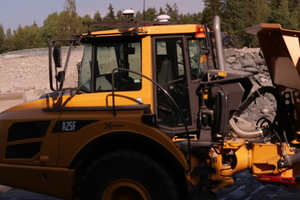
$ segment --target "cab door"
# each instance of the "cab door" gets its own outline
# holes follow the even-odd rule
[[[158,119],[158,123],[162,129],[163,127],[170,132],[184,132],[184,125],[191,127],[193,119],[192,118],[189,90],[188,84],[189,80],[187,74],[187,64],[188,60],[187,43],[185,36],[171,36],[166,37],[155,37],[153,41],[154,45],[154,65],[156,81],[163,89],[157,87],[156,92],[156,111]],[[166,95],[166,91],[169,94],[179,107],[179,109],[174,104],[172,100]]]

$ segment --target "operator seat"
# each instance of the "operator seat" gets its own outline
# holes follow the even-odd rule
[[[164,60],[162,63],[161,68],[158,74],[158,82],[168,93],[170,90],[170,85],[169,87],[168,83],[173,80],[172,66],[172,62],[169,60]]]

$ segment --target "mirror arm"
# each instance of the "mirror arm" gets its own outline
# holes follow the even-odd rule
[[[49,53],[48,51],[49,59],[49,76],[50,88],[52,91],[56,91],[56,90],[53,86],[53,80],[52,73],[53,75],[52,69],[53,71],[52,66],[52,48],[55,42],[56,41],[51,40],[53,41],[51,41],[48,43],[48,47]]]
[[[49,78],[50,88],[52,91],[56,91],[61,89],[63,86],[63,85],[65,78],[65,74],[68,66],[71,53],[71,49],[73,45],[76,45],[78,41],[74,39],[69,40],[65,39],[66,40],[53,40],[48,43],[49,57]],[[69,42],[69,49],[65,64],[64,69],[64,70],[58,73],[57,72],[57,61],[56,63],[54,67],[55,67],[55,71],[53,70],[53,66],[52,62],[53,58],[53,54],[52,50],[56,42]],[[56,81],[56,85],[54,88],[54,83],[53,79],[55,77]],[[53,73],[55,73],[54,76],[53,78]],[[58,82],[60,83],[58,87]],[[61,59],[61,55],[60,58],[58,59]]]

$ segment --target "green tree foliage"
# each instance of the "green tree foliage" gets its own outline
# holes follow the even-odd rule
[[[40,28],[34,23],[34,24],[30,26],[26,26],[23,28],[24,40],[24,48],[27,49],[32,48],[36,48],[41,47],[40,44],[41,37],[40,39],[41,34],[38,32],[40,32]]]
[[[242,30],[244,33],[245,26],[244,28],[243,13],[239,11],[241,10],[243,5],[242,5],[241,1],[229,0],[227,0],[223,2],[222,13],[222,19],[223,29],[230,34],[239,35]]]
[[[69,38],[70,35],[80,34],[82,29],[82,24],[81,17],[75,12],[62,11],[60,14],[58,25],[58,37],[64,39]]]
[[[84,15],[83,17],[79,17],[79,22],[80,20],[79,26],[79,30],[77,34],[83,33],[88,31],[88,30],[87,26],[83,25],[84,22],[90,22],[94,21],[89,14]]]
[[[177,7],[176,3],[172,6],[167,3],[166,6],[166,14],[170,16],[171,19],[174,24],[178,24],[179,18],[179,14],[178,5]]]
[[[197,13],[193,13],[193,14],[188,13],[184,15],[182,13],[179,17],[178,25],[179,24],[201,24],[202,14],[201,12]]]
[[[300,26],[300,1],[297,0],[297,5],[296,3],[297,7],[296,5],[291,12],[291,17],[297,22],[298,28],[297,30],[299,30]]]
[[[219,15],[217,16],[221,16],[221,12],[222,4],[221,0],[203,0],[204,4],[204,9],[202,13],[202,22],[203,24],[207,24],[210,29],[212,29],[212,23],[214,16]]]
[[[203,24],[207,24],[210,30],[213,30],[213,20],[216,15],[218,15],[221,19],[221,30],[232,36],[237,40],[239,44],[244,41],[242,41],[242,39],[245,34],[245,14],[246,13],[242,11],[245,11],[244,7],[247,0],[243,1],[235,0],[204,0],[203,2],[205,3],[205,7],[202,13],[202,22]]]
[[[258,43],[257,37],[246,33],[246,28],[261,23],[280,23],[284,29],[300,29],[300,0],[242,0],[202,0],[205,6],[202,12],[194,13],[180,14],[180,8],[175,4],[171,5],[166,3],[165,7],[160,7],[157,9],[154,7],[148,8],[144,11],[136,11],[135,18],[154,21],[158,15],[167,14],[171,16],[171,23],[176,24],[184,24],[188,23],[201,24],[207,24],[211,31],[214,16],[219,15],[221,19],[221,29],[234,37],[238,41],[240,46],[257,47]],[[46,47],[51,40],[60,38],[61,39],[69,38],[70,35],[80,34],[87,31],[87,27],[83,25],[83,22],[94,21],[107,21],[123,19],[121,10],[115,12],[113,5],[109,3],[107,14],[103,18],[98,10],[92,17],[89,15],[79,16],[76,11],[76,5],[75,0],[65,0],[64,11],[58,13],[56,12],[49,15],[44,21],[43,26],[39,27],[34,23],[30,26],[20,27],[13,31],[9,28],[5,31],[0,23],[0,53],[28,48]],[[91,27],[91,31],[107,29],[109,27]]]
[[[290,9],[288,0],[282,0],[278,8],[272,11],[271,12],[267,22],[272,23],[280,23],[283,28],[288,29],[296,29],[300,28],[298,26],[297,15],[293,15],[296,13],[294,11],[290,12]]]
[[[2,24],[0,24],[0,53],[3,53],[4,51],[4,46],[5,36],[4,29]]]
[[[99,11],[97,11],[94,15],[94,16],[93,20],[96,21],[97,21],[99,22],[103,20],[102,19],[101,15]]]
[[[21,50],[25,48],[25,42],[26,38],[24,37],[25,35],[23,29],[21,25],[19,25],[17,30],[16,30],[13,38],[12,39],[12,45],[15,50]]]
[[[167,13],[162,9],[164,8],[160,7],[158,15],[165,15]]]
[[[269,0],[270,4],[272,10],[275,10],[279,8],[281,1],[282,0]]]
[[[6,33],[3,45],[3,52],[7,52],[15,50],[14,49],[12,45],[12,40],[13,36],[10,28],[9,27],[6,31]]]
[[[157,12],[155,8],[148,8],[145,12],[145,20],[147,20],[151,21],[155,20],[158,15],[157,16]]]
[[[111,3],[108,8],[109,12],[107,14],[103,19],[104,21],[108,21],[115,20],[116,19],[113,6],[112,5]]]
[[[142,12],[138,11],[135,15],[135,18],[139,19],[144,20],[154,21],[159,14],[158,13],[155,7],[151,7],[153,8],[148,8],[148,9]]]
[[[45,26],[41,27],[41,40],[42,46],[47,46],[48,42],[53,39],[58,38],[59,32],[59,23],[60,15],[56,12],[49,15],[48,16],[44,21],[44,25]]]

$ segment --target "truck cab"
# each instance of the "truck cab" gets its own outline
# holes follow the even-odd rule
[[[204,26],[194,25],[169,25],[155,24],[151,26],[146,26],[138,30],[132,29],[119,30],[111,33],[95,32],[82,36],[81,40],[84,44],[84,52],[79,79],[79,83],[78,88],[87,93],[101,93],[104,102],[108,94],[109,96],[114,89],[115,95],[115,105],[124,105],[149,104],[152,112],[156,114],[158,123],[160,126],[170,133],[176,131],[178,133],[185,131],[183,127],[185,122],[191,130],[196,130],[195,121],[197,101],[197,96],[193,91],[197,86],[207,70],[207,61],[204,49],[207,47],[206,42]],[[179,107],[179,112],[174,103],[174,101]],[[182,111],[183,117],[178,113]],[[202,31],[202,33],[195,32]]]
[[[150,22],[142,27],[138,23],[147,23],[143,21],[133,21],[127,20],[127,23],[122,22],[122,26],[129,26],[111,31],[100,31],[90,32],[79,37],[80,42],[84,47],[83,57],[81,62],[77,89],[83,94],[82,97],[86,95],[98,97],[100,101],[92,103],[88,103],[85,105],[101,105],[105,106],[132,105],[130,106],[146,104],[150,106],[151,113],[156,115],[157,124],[163,130],[172,137],[178,134],[186,132],[184,125],[188,126],[189,132],[196,132],[197,128],[196,121],[198,109],[198,95],[194,92],[208,70],[208,44],[205,34],[206,28],[202,25],[171,25],[167,23],[156,22]],[[87,23],[88,26],[101,26],[101,23]],[[137,27],[133,28],[134,23]]]

